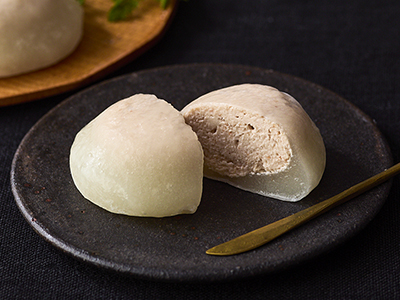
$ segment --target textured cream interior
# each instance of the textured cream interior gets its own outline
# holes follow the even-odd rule
[[[251,174],[268,174],[283,171],[289,165],[292,154],[291,148],[287,137],[283,129],[277,124],[256,113],[240,108],[229,105],[223,105],[209,104],[211,105],[198,107],[192,110],[186,117],[186,121],[193,129],[196,132],[201,143],[205,154],[205,161],[211,170],[220,174],[232,177],[240,177]],[[256,143],[257,147],[253,147]]]

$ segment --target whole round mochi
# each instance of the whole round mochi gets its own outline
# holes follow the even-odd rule
[[[213,91],[200,97],[189,104],[181,111],[187,123],[191,126],[198,136],[203,148],[205,160],[204,167],[204,176],[225,182],[242,189],[281,200],[294,202],[303,198],[318,185],[325,169],[326,154],[323,140],[318,129],[299,103],[289,95],[269,86],[257,84],[241,84]]]
[[[203,151],[195,133],[185,122],[183,116],[170,104],[153,95],[137,94],[119,101],[109,107],[78,132],[70,150],[70,169],[74,183],[84,197],[101,207],[111,212],[133,216],[160,217],[194,213],[200,203],[202,192],[203,170]]]
[[[77,0],[0,0],[0,77],[7,77],[29,72],[47,67],[58,62],[73,52],[81,40],[83,31],[83,9]]]

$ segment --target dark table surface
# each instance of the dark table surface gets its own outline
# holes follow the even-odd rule
[[[219,63],[247,65],[270,69],[297,76],[318,84],[335,92],[357,106],[374,120],[390,146],[394,162],[399,162],[400,155],[400,2],[388,0],[376,1],[357,0],[317,1],[286,1],[191,0],[180,2],[177,14],[166,34],[157,45],[128,65],[112,74],[108,78],[146,69],[178,64],[201,63]],[[195,283],[153,282],[118,274],[84,263],[62,253],[34,232],[18,210],[11,191],[9,177],[13,155],[25,134],[45,113],[75,92],[67,93],[25,104],[0,108],[0,299],[400,299],[400,178],[396,177],[386,202],[375,218],[353,238],[331,251],[304,263],[274,274],[267,274],[231,282]]]

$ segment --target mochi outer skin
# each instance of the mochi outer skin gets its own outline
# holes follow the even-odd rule
[[[203,175],[203,151],[195,133],[185,122],[183,116],[171,105],[153,95],[137,94],[131,97],[119,101],[109,107],[78,132],[70,151],[70,169],[74,183],[83,196],[99,206],[111,212],[133,216],[154,217],[163,217],[181,214],[190,214],[196,211],[201,199]]]
[[[82,6],[75,0],[0,0],[0,77],[7,77],[21,74],[45,68],[58,62],[73,52],[81,40],[83,31],[83,21],[84,15]]]
[[[291,96],[272,87],[258,84],[241,84],[213,91],[200,97],[189,104],[181,111],[187,123],[191,126],[198,136],[203,148],[205,158],[204,169],[204,176],[213,179],[225,182],[239,188],[276,199],[294,202],[300,200],[310,193],[319,183],[325,168],[326,156],[324,143],[318,129],[299,103]]]

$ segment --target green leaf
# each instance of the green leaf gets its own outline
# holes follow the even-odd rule
[[[161,8],[163,9],[167,9],[166,8],[168,5],[168,0],[159,0]]]
[[[114,22],[126,19],[131,13],[138,5],[139,0],[112,0],[116,3],[114,5],[110,10],[108,14],[108,19],[110,22]]]
[[[110,22],[114,22],[124,20],[127,18],[138,5],[140,0],[111,0],[115,3],[113,7],[109,10],[108,15],[108,19]],[[169,3],[169,0],[158,0],[162,9],[166,9]],[[79,4],[83,5],[85,4],[85,0],[76,0]]]

